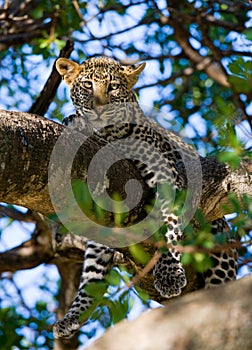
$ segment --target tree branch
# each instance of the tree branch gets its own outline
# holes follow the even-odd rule
[[[60,75],[59,74],[56,69],[55,62],[54,64],[51,73],[44,86],[42,90],[36,100],[31,107],[29,111],[29,113],[37,114],[41,116],[43,116],[46,112],[50,104],[55,96],[58,87],[62,80]],[[73,50],[73,42],[69,39],[66,43],[65,47],[60,51],[60,53],[58,57],[62,57],[69,58],[71,53]]]
[[[4,8],[0,10],[0,25],[1,29],[0,42],[0,51],[5,50],[11,46],[19,45],[28,42],[34,38],[40,38],[43,32],[49,33],[53,24],[52,18],[48,16],[43,16],[37,19],[33,19],[30,14],[36,5],[36,1],[9,1],[5,3]]]
[[[211,350],[221,350],[225,349],[234,350],[238,349],[249,350],[252,348],[252,340],[251,333],[252,323],[251,290],[252,276],[206,291],[198,291],[165,303],[166,307],[157,309],[142,315],[134,321],[128,322],[123,321],[108,330],[104,335],[88,348],[90,350],[117,350],[120,343],[120,350],[134,349],[136,344],[141,344],[141,348],[148,350],[152,350],[155,348],[161,350],[172,350],[176,349],[183,350],[189,349],[194,350],[200,349]]]
[[[47,119],[26,113],[0,111],[0,148],[1,168],[0,179],[0,201],[12,204],[18,204],[37,212],[48,214],[54,211],[48,191],[48,168],[52,151],[65,127]],[[234,171],[226,164],[219,164],[215,158],[201,158],[201,162],[203,177],[203,187],[200,202],[200,207],[210,221],[222,217],[225,212],[235,212],[233,208],[222,208],[222,204],[227,203],[229,193],[234,192],[240,197],[246,192],[252,199],[252,166],[250,161],[244,161],[238,169]],[[52,244],[51,232],[47,234],[33,235],[32,239],[13,249],[0,255],[1,263],[1,271],[15,271],[21,268],[31,268],[43,262],[62,263],[67,260],[77,263],[82,263],[85,246],[84,240],[70,234],[56,237],[56,245]],[[119,193],[123,199],[125,183],[132,178],[136,179],[142,184],[143,194],[140,205],[143,207],[147,200],[149,192],[136,168],[127,159],[116,163],[114,169],[109,175],[109,193]],[[79,178],[85,181],[89,164],[95,154],[104,145],[96,142],[98,141],[91,138],[84,142],[73,163],[72,174],[74,178]],[[156,300],[160,300],[160,296],[153,288],[152,274],[146,279],[142,279],[139,284]],[[189,290],[195,289],[195,271],[189,272],[191,284],[185,289],[185,293]],[[66,158],[69,151],[69,144],[65,143],[61,150],[62,161]],[[156,248],[154,244],[146,243],[151,257],[154,253]],[[61,173],[59,172],[55,186],[62,185]],[[126,248],[121,250],[125,255],[125,260],[128,264],[129,253]],[[39,233],[44,228],[39,228],[39,218],[34,217],[37,224],[37,229]],[[109,217],[108,225],[113,226],[113,217]],[[114,155],[108,152],[106,156],[111,157],[113,165]],[[139,212],[137,211],[132,215],[138,218]],[[56,172],[61,169],[55,169]]]
[[[31,239],[14,248],[4,252],[0,253],[0,273],[7,272],[5,271],[13,272],[17,271],[21,269],[28,269],[33,268],[41,264],[50,262],[54,255],[52,247],[52,239],[51,232],[48,226],[44,223],[45,224],[38,223],[34,231]]]
[[[213,63],[211,57],[204,57],[199,54],[191,45],[186,37],[186,31],[182,28],[180,24],[178,24],[173,21],[174,34],[177,41],[187,56],[191,61],[195,63],[197,70],[204,70],[210,77],[221,85],[225,87],[230,87],[227,77],[219,67],[217,63]]]
[[[226,214],[235,213],[235,209],[230,202],[229,197],[230,193],[235,193],[242,206],[242,200],[243,194],[247,194],[252,199],[252,161],[244,159],[236,170],[232,170],[226,163],[219,163],[214,157],[201,158],[201,162],[203,174],[203,183],[200,206],[206,217],[210,221],[216,220]]]
[[[172,0],[169,3],[169,10],[171,11],[171,15],[169,20],[174,30],[174,36],[176,40],[184,52],[187,57],[195,64],[198,70],[204,70],[210,77],[221,85],[225,87],[230,87],[228,80],[227,82],[227,77],[222,68],[217,62],[212,62],[212,60],[209,56],[205,57],[200,55],[198,51],[194,49],[190,43],[189,38],[189,33],[184,27],[182,23],[178,18],[178,14],[181,5],[182,4]]]
[[[31,211],[29,210],[28,209],[26,213],[23,213],[13,207],[11,207],[0,204],[0,217],[8,217],[14,220],[17,220],[23,222],[35,222],[35,220],[33,216]]]
[[[54,209],[48,191],[48,169],[52,152],[55,145],[59,137],[65,129],[64,126],[44,118],[27,113],[0,111],[0,133],[1,137],[0,144],[1,168],[0,177],[0,197],[2,202],[24,206],[34,211],[44,214],[54,213]],[[125,195],[124,187],[128,180],[134,178],[139,181],[142,185],[144,195],[140,204],[143,204],[146,199],[147,193],[147,187],[144,183],[135,167],[126,159],[116,163],[114,167],[108,173],[108,178],[111,178],[109,189],[109,193],[118,193],[123,199]],[[72,178],[86,180],[88,166],[93,157],[102,146],[96,141],[86,140],[83,144],[75,158],[72,169]],[[66,159],[69,151],[69,144],[65,144],[61,150],[62,160]],[[111,164],[113,164],[114,157],[113,153],[108,151],[106,156],[111,159]],[[61,180],[60,174],[57,180],[59,185]],[[79,138],[80,134],[76,133]],[[74,137],[74,134],[69,135]]]
[[[0,201],[8,203],[21,205],[31,210],[45,214],[53,213],[54,211],[48,191],[48,167],[53,149],[59,137],[65,129],[63,126],[44,118],[26,113],[0,111],[0,155],[1,159],[0,188]],[[241,199],[243,192],[252,198],[252,184],[251,161],[244,161],[238,169],[234,171],[226,164],[219,164],[215,158],[201,158],[203,178],[203,188],[200,203],[200,207],[210,221],[221,217],[229,211],[228,207],[223,210],[222,205],[228,203],[228,194],[234,192]],[[134,165],[129,160],[118,161],[109,174],[109,193],[119,193],[121,198],[125,198],[124,189],[126,182],[133,178],[140,182],[143,190],[143,195],[139,207],[143,206],[149,195],[148,189]],[[103,145],[90,138],[84,142],[73,163],[72,178],[79,178],[85,181],[89,164],[97,152]],[[67,157],[69,150],[69,143],[61,148],[62,161]],[[107,152],[106,156],[111,158],[111,164],[114,164],[114,153]],[[55,175],[58,182],[62,181],[60,171],[58,177]],[[182,167],[181,171],[185,171]]]

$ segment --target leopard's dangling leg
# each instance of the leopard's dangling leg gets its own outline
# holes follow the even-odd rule
[[[108,247],[98,243],[92,241],[88,241],[85,253],[84,260],[83,271],[78,291],[76,296],[69,310],[62,320],[57,321],[53,328],[54,336],[57,340],[57,338],[69,338],[73,336],[76,331],[78,331],[84,322],[80,322],[80,317],[83,312],[90,308],[93,303],[93,298],[85,293],[84,289],[87,284],[91,282],[95,282],[103,280],[105,275],[110,267],[110,264],[113,258],[114,254],[114,250]]]
[[[162,255],[154,267],[153,273],[154,275],[154,285],[158,292],[164,297],[169,298],[177,296],[181,294],[181,289],[185,287],[187,283],[185,272],[184,268],[181,262],[181,253],[174,248],[169,248],[167,252],[163,253]],[[181,224],[179,219],[176,215],[172,214],[166,214],[165,221],[167,230],[165,236],[166,240],[168,244],[173,244],[177,242],[183,238],[182,232],[180,228]]]
[[[209,288],[217,286],[236,279],[237,270],[238,262],[238,254],[236,249],[231,247],[227,249],[224,247],[223,251],[216,253],[210,255],[213,261],[213,267],[207,270],[204,275],[205,283],[205,288]],[[227,236],[227,243],[235,242],[235,240],[229,237],[229,228],[225,218],[221,218],[212,222],[212,233],[217,235],[225,233]]]
[[[167,252],[162,254],[162,255],[154,267],[154,272],[153,270],[154,278],[154,285],[158,292],[164,297],[169,298],[177,296],[181,294],[181,289],[186,286],[187,282],[184,269],[180,261],[181,255],[179,252],[170,250]]]

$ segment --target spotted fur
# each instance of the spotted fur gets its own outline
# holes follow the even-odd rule
[[[220,285],[233,280],[236,278],[237,269],[238,265],[238,254],[236,248],[230,248],[224,251],[222,249],[220,252],[212,254],[211,255],[213,263],[213,267],[207,271],[204,275],[205,283],[205,288],[208,288]],[[226,233],[228,243],[235,243],[235,240],[229,236],[229,228],[225,218],[221,218],[212,222],[212,233],[215,235]]]

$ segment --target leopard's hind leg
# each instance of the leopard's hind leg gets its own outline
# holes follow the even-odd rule
[[[205,283],[205,288],[210,288],[236,279],[237,270],[238,262],[238,254],[236,249],[232,247],[228,248],[224,247],[222,251],[210,255],[213,262],[213,266],[209,269],[208,269],[204,275]],[[227,244],[235,241],[229,237],[229,228],[225,218],[221,218],[212,222],[212,232],[217,235],[225,233],[227,236]]]

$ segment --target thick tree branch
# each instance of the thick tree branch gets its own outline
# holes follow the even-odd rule
[[[212,221],[223,216],[225,214],[233,213],[236,209],[230,204],[229,195],[234,192],[242,204],[243,194],[247,194],[252,199],[252,160],[244,159],[236,170],[232,170],[227,164],[218,162],[215,158],[208,157],[201,159],[203,174],[203,189],[201,197],[200,207],[203,211],[208,220]]]
[[[141,344],[141,349],[150,350],[156,349],[163,350],[172,350],[176,349],[183,350],[189,349],[194,350],[202,349],[209,350],[222,350],[226,349],[231,350],[235,350],[239,349],[248,350],[252,349],[252,343],[251,330],[252,326],[251,289],[252,278],[251,276],[208,291],[198,291],[165,303],[166,307],[154,310],[141,316],[135,320],[130,322],[121,322],[106,332],[104,336],[99,339],[87,349],[92,350],[117,350],[120,343],[120,350],[124,350],[135,349],[136,344]]]
[[[0,180],[1,185],[0,196],[2,202],[21,205],[34,211],[46,214],[53,213],[54,209],[52,205],[48,191],[48,170],[51,154],[56,143],[65,128],[61,125],[44,118],[26,113],[14,112],[0,111],[0,155],[1,159]],[[117,162],[115,166],[108,174],[111,178],[109,191],[112,193],[119,193],[123,199],[125,197],[124,186],[127,181],[132,177],[138,180],[142,185],[143,189],[147,188],[136,169],[128,160],[122,160],[121,162]],[[98,143],[90,140],[86,140],[75,158],[72,169],[72,177],[85,180],[89,163],[97,152],[102,147]],[[62,161],[67,157],[69,150],[69,144],[64,144],[61,150]],[[108,151],[106,155],[110,157],[113,165],[113,153]],[[60,186],[61,180],[60,175],[57,179]],[[74,137],[74,133],[69,136]],[[144,190],[146,200],[146,190]]]
[[[1,158],[0,187],[0,198],[2,202],[21,205],[37,212],[48,214],[54,211],[48,191],[48,168],[52,151],[59,137],[65,128],[61,125],[41,117],[25,113],[0,111],[0,154]],[[252,184],[251,161],[244,161],[238,169],[234,171],[227,165],[218,163],[214,158],[202,158],[203,188],[200,205],[209,220],[213,220],[221,217],[232,209],[222,208],[222,204],[227,204],[229,193],[234,192],[240,197],[245,192],[252,198]],[[127,181],[133,178],[141,182],[143,194],[140,206],[146,202],[149,194],[147,188],[135,167],[127,159],[117,163],[109,175],[109,193],[119,193],[123,199],[125,195],[124,188]],[[86,179],[88,166],[93,157],[103,145],[97,143],[97,140],[88,139],[83,144],[73,164],[72,173],[73,178]],[[69,144],[64,144],[61,150],[63,162],[69,151]],[[114,162],[113,153],[107,152],[106,156],[111,158],[112,165]],[[59,186],[62,180],[59,173],[57,179]]]

